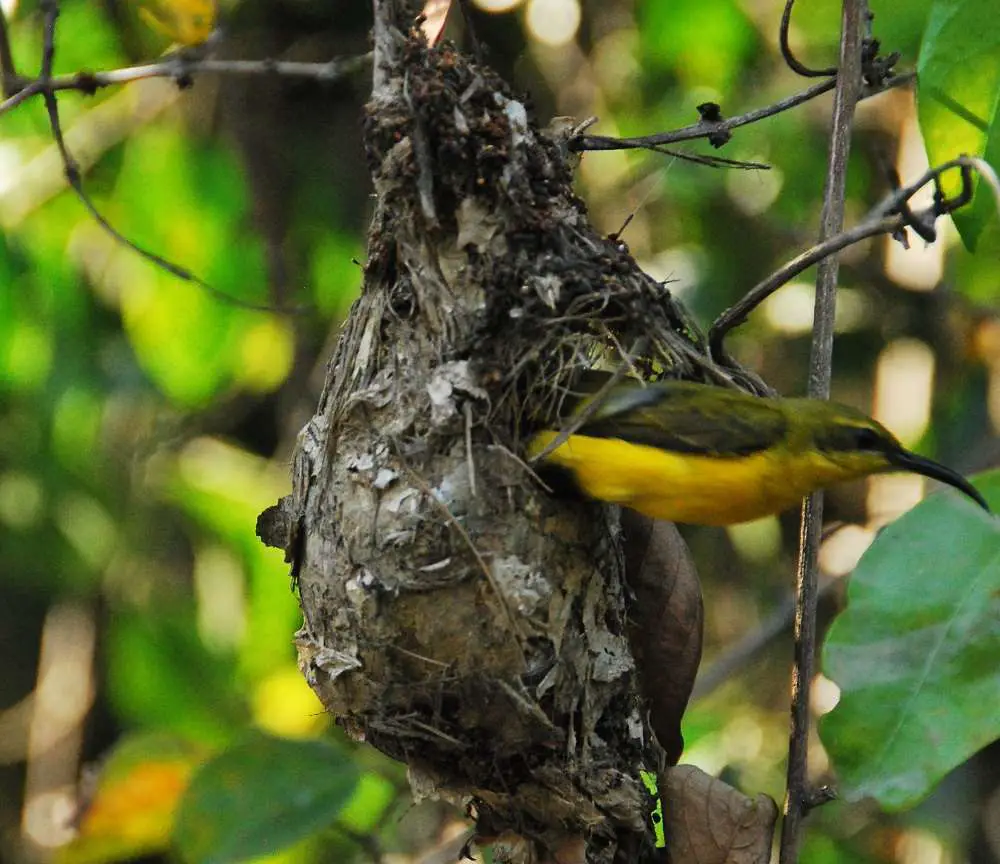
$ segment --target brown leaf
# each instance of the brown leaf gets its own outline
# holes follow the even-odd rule
[[[636,599],[629,609],[629,640],[641,674],[642,689],[650,710],[650,723],[671,765],[676,764],[684,747],[680,725],[694,682],[701,656],[703,611],[700,585],[695,567],[683,539],[673,524],[649,519],[629,510],[622,510],[622,517],[627,581]]]
[[[770,858],[774,828],[779,809],[771,798],[761,792],[753,800],[725,783],[706,774],[694,766],[684,765],[669,769],[660,784],[663,798],[668,859],[672,864],[766,864]]]

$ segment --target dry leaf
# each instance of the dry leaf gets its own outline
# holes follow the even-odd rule
[[[426,0],[422,12],[421,30],[429,45],[434,46],[440,38],[444,30],[452,0]]]
[[[630,510],[622,510],[627,582],[636,598],[629,611],[629,639],[641,676],[642,689],[650,710],[650,723],[671,765],[676,764],[684,747],[680,724],[691,693],[701,656],[703,620],[701,591],[697,573],[685,543],[672,523],[651,520]]]
[[[760,792],[753,800],[725,783],[706,774],[694,766],[684,765],[670,769],[661,785],[663,790],[668,857],[672,864],[695,862],[699,864],[766,864],[770,858],[774,828],[779,809],[771,798]]]

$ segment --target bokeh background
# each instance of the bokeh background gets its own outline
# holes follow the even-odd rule
[[[280,736],[324,736],[367,777],[353,815],[334,829],[281,855],[290,862],[372,860],[374,844],[394,863],[415,861],[464,827],[462,814],[436,804],[411,805],[402,768],[339,737],[296,671],[292,639],[300,617],[281,554],[260,545],[253,533],[257,513],[289,491],[289,460],[297,432],[312,413],[331,346],[360,283],[371,191],[363,158],[360,115],[370,81],[365,71],[333,85],[268,77],[196,76],[190,89],[153,79],[89,96],[66,92],[59,101],[67,138],[95,204],[122,232],[236,298],[309,312],[289,315],[240,309],[145,262],[97,226],[67,187],[40,99],[0,116],[0,859],[18,862],[48,861],[71,835],[80,772],[125,743],[143,757],[184,743],[196,754],[222,747],[254,728]],[[526,96],[543,123],[553,115],[596,116],[598,134],[643,134],[693,123],[699,103],[717,101],[728,116],[759,107],[810,84],[787,71],[777,50],[779,0],[475,0],[473,22],[487,58]],[[875,239],[844,253],[837,313],[834,397],[873,413],[910,445],[967,473],[1000,462],[1000,234],[994,225],[971,256],[948,226],[934,247]],[[723,155],[771,164],[771,171],[714,170],[652,153],[594,153],[582,160],[578,187],[599,230],[622,234],[636,258],[685,302],[704,326],[755,283],[815,240],[822,193],[831,98],[738,130]],[[994,746],[957,771],[917,811],[889,817],[868,806],[828,805],[812,819],[803,860],[936,864],[1000,861],[1000,754]],[[783,796],[791,638],[784,633],[692,707],[685,727],[688,760],[748,791]],[[707,666],[774,618],[790,593],[797,515],[732,528],[686,530],[705,584]],[[319,61],[366,52],[370,9],[356,0],[240,0],[224,3],[217,57]],[[911,91],[900,87],[860,106],[849,178],[848,221],[856,221],[888,190],[891,167],[910,180],[926,168]],[[167,46],[130,4],[111,0],[64,0],[58,27],[56,72],[108,69],[154,60]],[[811,271],[773,296],[731,340],[735,353],[786,395],[804,392],[812,311]],[[890,475],[832,491],[822,563],[830,579],[848,573],[877,530],[923,495],[922,479]],[[839,3],[809,0],[796,11],[791,44],[806,63],[822,67],[836,62]],[[912,70],[927,10],[926,0],[873,2],[876,36]],[[2,0],[20,72],[34,72],[41,52],[41,16],[33,0]],[[151,793],[148,855],[160,855],[172,786],[154,784]],[[820,677],[812,690],[817,711],[830,710],[837,688]],[[813,769],[829,767],[816,740]],[[449,36],[464,39],[462,22],[451,23]]]

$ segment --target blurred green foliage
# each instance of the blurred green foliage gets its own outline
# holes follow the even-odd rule
[[[312,82],[198,77],[188,91],[161,80],[59,99],[61,117],[95,205],[131,240],[174,261],[229,297],[309,312],[289,315],[240,309],[145,262],[99,229],[67,189],[40,99],[0,116],[0,522],[3,602],[0,606],[0,730],[18,729],[15,709],[44,677],[43,652],[55,611],[71,604],[94,624],[93,642],[77,646],[95,698],[74,746],[57,758],[46,788],[31,786],[25,746],[0,746],[0,855],[19,862],[46,857],[52,837],[22,829],[23,798],[74,784],[78,767],[119,747],[150,757],[126,762],[128,781],[146,788],[134,765],[167,765],[151,785],[161,821],[117,853],[163,850],[183,778],[254,729],[274,736],[330,741],[330,768],[349,776],[316,825],[338,816],[339,829],[291,847],[286,861],[361,860],[369,833],[383,847],[411,857],[439,842],[456,817],[437,807],[407,810],[400,767],[336,737],[296,668],[292,638],[300,619],[283,560],[254,537],[255,514],[288,491],[288,461],[296,432],[312,411],[332,338],[360,283],[368,189],[359,122],[364,78],[327,88]],[[778,1],[585,0],[581,30],[570,46],[545,46],[526,29],[524,9],[473,18],[492,62],[531,95],[541,114],[600,115],[599,131],[644,134],[694,122],[698,103],[716,100],[728,116],[766,105],[806,85],[786,69],[777,51]],[[624,238],[642,264],[688,304],[703,325],[780,264],[814,241],[822,194],[830,102],[828,98],[739,130],[723,155],[770,162],[767,174],[713,171],[652,154],[587,154],[579,185],[599,229],[613,232],[634,212]],[[928,423],[914,432],[923,450],[966,471],[996,463],[1000,384],[999,239],[995,217],[971,256],[945,231],[943,260],[892,269],[888,241],[844,253],[834,388],[838,398],[870,410],[887,348],[905,337],[924,345],[934,361]],[[686,758],[749,790],[782,796],[789,646],[781,643],[688,714]],[[688,530],[705,584],[709,661],[766,618],[788,593],[797,521],[792,515],[730,532]],[[222,57],[324,60],[367,50],[368,5],[342,0],[245,0],[225,5]],[[906,820],[859,809],[817,814],[803,861],[898,861],[896,840],[921,830],[958,855],[984,848],[986,809],[949,810],[935,798]],[[166,46],[119,0],[61,2],[55,71],[66,73],[152,61]],[[807,274],[763,307],[733,339],[734,350],[784,393],[804,389],[810,323],[788,301],[809,295]],[[854,222],[888,190],[887,170],[916,130],[911,92],[900,89],[862,106],[851,164],[847,218]],[[793,15],[792,47],[812,67],[836,62],[839,2],[811,0]],[[875,1],[875,34],[913,70],[932,3]],[[41,48],[39,10],[29,1],[8,16],[13,52],[21,72],[37,69]],[[868,524],[864,489],[834,490],[827,504],[831,519]],[[995,45],[996,15],[984,14],[976,45]],[[972,790],[976,771],[960,768],[957,782]],[[981,763],[997,777],[997,752],[987,751]],[[947,70],[956,47],[940,46]]]

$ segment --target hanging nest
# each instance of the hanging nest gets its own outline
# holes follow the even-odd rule
[[[529,106],[490,71],[471,63],[448,45],[430,50],[417,34],[399,35],[381,58],[364,128],[376,196],[363,289],[343,329],[316,414],[299,435],[291,496],[261,518],[261,536],[287,550],[299,588],[305,623],[296,638],[302,670],[325,706],[350,733],[409,765],[415,790],[469,805],[484,833],[514,832],[537,852],[553,853],[584,837],[587,861],[654,860],[650,798],[639,772],[660,769],[666,759],[648,721],[628,635],[630,592],[625,586],[617,509],[553,500],[519,456],[524,435],[555,416],[575,374],[609,353],[643,349],[631,362],[697,381],[717,378],[701,338],[664,286],[643,273],[621,244],[592,230],[584,204],[574,195],[565,135],[538,129]]]

